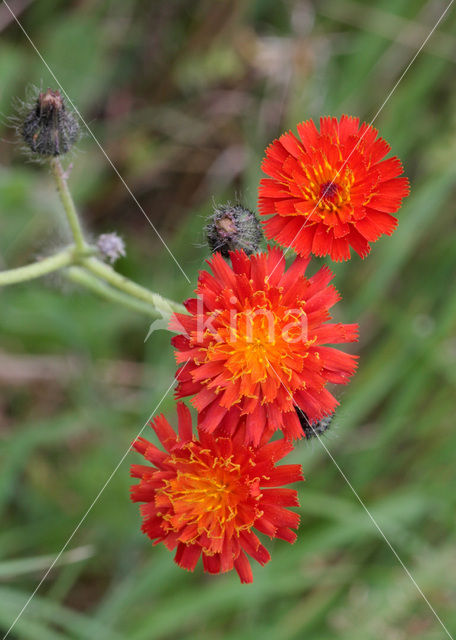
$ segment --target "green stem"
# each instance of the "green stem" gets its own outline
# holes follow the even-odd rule
[[[75,266],[66,269],[64,273],[71,281],[83,286],[103,298],[113,302],[118,303],[130,309],[144,314],[154,318],[158,318],[162,315],[151,306],[119,291],[113,288],[97,278],[83,268]]]
[[[174,312],[183,313],[187,313],[184,306],[171,300],[165,298],[139,285],[118,273],[108,265],[93,257],[89,257],[82,260],[82,264],[90,271],[97,276],[108,282],[115,287],[135,298],[150,304],[164,315],[170,315]]]
[[[85,240],[77,211],[64,174],[59,158],[52,158],[51,167],[57,187],[75,242],[76,253],[74,262],[77,261],[98,277],[104,280],[129,296],[151,305],[160,312],[162,316],[170,315],[174,311],[185,313],[185,308],[176,302],[168,300],[157,294],[139,285],[119,274],[113,269],[96,258],[87,255],[90,249]]]
[[[73,235],[77,253],[84,253],[87,247],[78,214],[71,194],[68,188],[67,181],[61,164],[59,158],[53,158],[50,162],[51,169],[56,182],[57,189],[65,211],[67,219]]]
[[[74,247],[68,247],[68,248],[54,255],[32,264],[10,270],[0,271],[0,286],[8,285],[33,279],[51,273],[71,264],[74,260]]]
[[[58,158],[53,158],[50,163],[52,172],[56,182],[58,192],[70,227],[74,238],[74,245],[52,256],[27,266],[0,272],[0,286],[33,279],[65,267],[69,267],[64,274],[71,280],[82,285],[106,299],[123,305],[154,318],[165,318],[175,312],[185,313],[186,309],[182,305],[167,299],[141,286],[119,274],[110,267],[93,256],[94,248],[89,246],[84,237],[79,217],[72,198],[62,166]]]

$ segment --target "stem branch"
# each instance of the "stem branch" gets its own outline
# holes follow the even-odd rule
[[[89,257],[82,260],[82,264],[90,271],[97,276],[108,282],[115,287],[139,300],[150,304],[165,315],[170,315],[174,312],[183,313],[187,313],[184,306],[171,300],[165,298],[139,285],[118,273],[108,265],[93,257]]]
[[[29,280],[51,273],[71,264],[74,260],[74,247],[72,246],[52,256],[43,259],[35,263],[18,268],[0,271],[0,286],[8,285]]]
[[[139,285],[118,273],[93,255],[95,249],[86,242],[78,214],[71,194],[68,188],[66,177],[59,159],[54,157],[50,162],[51,168],[65,213],[74,238],[74,244],[54,255],[30,265],[0,272],[0,286],[33,279],[60,269],[66,266],[65,274],[69,279],[89,289],[102,297],[154,318],[165,318],[175,312],[186,313],[184,306],[161,296]]]
[[[85,287],[94,293],[107,300],[123,305],[130,309],[144,314],[154,318],[160,318],[160,313],[150,305],[138,300],[115,289],[108,285],[104,282],[95,277],[85,269],[77,266],[73,266],[64,271],[69,280]]]

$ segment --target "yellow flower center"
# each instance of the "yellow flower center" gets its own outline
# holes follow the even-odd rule
[[[301,191],[305,199],[313,202],[316,209],[315,213],[323,219],[328,212],[337,212],[342,208],[351,207],[351,202],[350,191],[355,179],[352,171],[345,166],[338,174],[337,170],[326,161],[323,165],[318,165],[314,166],[306,165],[302,167],[307,179],[300,186]]]
[[[251,312],[244,312],[238,316],[237,326],[226,346],[227,358],[226,366],[237,378],[250,372],[256,380],[265,380],[271,358],[275,361],[277,349],[281,347],[277,343],[277,338],[276,334],[278,327],[277,317],[269,310],[263,309],[258,309]]]
[[[226,458],[214,457],[205,449],[198,449],[193,442],[183,448],[190,457],[177,453],[172,455],[170,461],[178,470],[173,478],[166,481],[164,486],[156,492],[156,506],[159,508],[164,506],[172,508],[162,518],[168,522],[170,529],[177,531],[187,528],[186,542],[191,542],[204,532],[210,538],[223,538],[227,532],[231,535],[236,530],[252,526],[254,518],[250,521],[242,519],[242,524],[237,524],[238,506],[248,498],[249,489],[242,481],[240,465],[233,462],[232,455]]]
[[[292,353],[298,360],[307,339],[306,317],[303,310],[296,310],[292,314],[289,309],[279,307],[273,310],[266,304],[261,307],[243,311],[230,318],[229,322],[217,332],[219,340],[208,347],[207,360],[224,360],[225,367],[230,371],[232,380],[243,378],[243,390],[248,396],[250,385],[265,381],[268,376],[277,377],[276,371],[284,371],[287,377],[290,373],[289,364],[289,357]]]

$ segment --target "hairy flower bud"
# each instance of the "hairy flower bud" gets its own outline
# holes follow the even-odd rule
[[[318,436],[321,436],[324,432],[328,430],[331,425],[332,421],[334,417],[334,413],[319,420],[315,422],[311,423],[305,413],[296,406],[296,411],[303,430],[306,438],[310,438]]]
[[[59,91],[55,91],[48,88],[46,92],[40,92],[35,103],[27,113],[20,127],[20,132],[24,141],[31,151],[42,156],[58,156],[67,153],[79,137],[79,125],[73,113],[67,110],[64,100]]]
[[[228,257],[230,251],[241,249],[245,251],[247,255],[255,253],[258,249],[263,236],[260,224],[254,213],[248,209],[240,205],[225,204],[215,208],[214,213],[210,218],[206,227],[207,240],[210,248],[213,253],[219,251],[224,257]]]
[[[114,233],[101,234],[97,241],[97,246],[103,257],[109,260],[112,265],[120,256],[124,257],[126,254],[125,244],[122,238],[113,232]]]

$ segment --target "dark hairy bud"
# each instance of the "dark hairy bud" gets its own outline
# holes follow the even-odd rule
[[[24,141],[31,151],[42,156],[58,156],[67,153],[78,139],[79,133],[79,125],[73,113],[67,109],[64,100],[59,91],[48,89],[39,94],[34,105],[28,111],[20,127],[20,132]]]
[[[295,407],[299,419],[306,438],[310,438],[320,436],[329,429],[334,418],[334,414],[326,416],[319,420],[312,423],[310,423],[306,414],[301,410],[297,407]]]
[[[216,207],[213,214],[209,219],[206,228],[207,240],[210,248],[213,253],[219,251],[226,259],[229,255],[229,251],[241,249],[248,255],[255,253],[258,249],[263,236],[260,224],[255,214],[248,209],[240,205],[235,205],[227,204]]]

